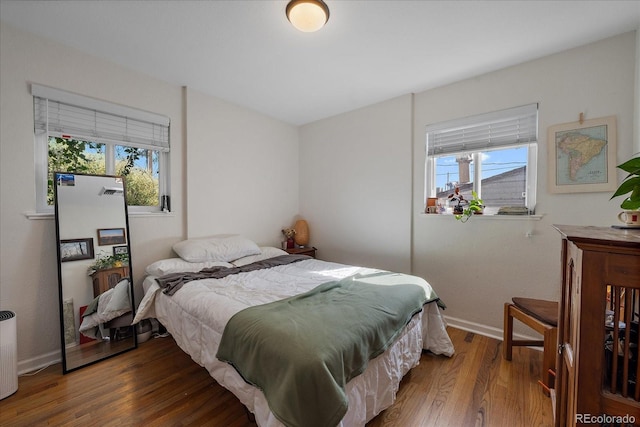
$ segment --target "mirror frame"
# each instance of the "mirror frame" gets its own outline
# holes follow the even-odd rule
[[[125,219],[125,230],[126,242],[119,246],[126,246],[129,256],[128,274],[129,284],[129,294],[131,306],[131,312],[132,320],[135,316],[135,302],[133,280],[132,281],[133,274],[131,258],[130,234],[128,212],[126,198],[126,186],[124,177],[112,175],[90,174],[57,171],[53,173],[54,183],[54,195],[55,215],[56,247],[58,266],[59,309],[60,323],[60,337],[63,375],[76,370],[99,362],[137,348],[138,344],[137,339],[137,330],[134,324],[130,326],[133,343],[130,347],[119,349],[106,353],[102,356],[92,356],[88,362],[79,364],[71,367],[68,366],[67,347],[65,337],[65,320],[63,286],[63,262],[81,259],[90,259],[94,260],[99,255],[93,251],[93,237],[91,240],[89,251],[90,254],[85,257],[76,257],[63,261],[61,251],[60,218],[57,181],[60,174],[71,175],[79,177],[88,177],[122,179],[123,203],[124,207],[123,212]],[[101,226],[95,226],[96,230],[103,228]],[[80,329],[80,324],[76,328],[74,323],[74,329]],[[86,240],[84,239],[71,239],[74,240]],[[89,286],[89,280],[86,285]],[[76,308],[74,308],[74,317]]]

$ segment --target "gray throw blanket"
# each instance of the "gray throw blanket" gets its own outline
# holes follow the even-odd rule
[[[229,275],[259,270],[292,263],[312,258],[306,255],[282,255],[238,267],[217,267],[207,268],[197,272],[182,272],[169,274],[156,279],[159,285],[163,289],[163,293],[171,296],[181,288],[186,283],[197,280],[208,279],[220,279]]]
[[[232,364],[244,379],[262,390],[274,415],[288,427],[335,427],[346,414],[348,403],[344,388],[347,382],[364,371],[369,361],[384,352],[398,336],[413,316],[420,311],[425,303],[439,300],[435,293],[421,278],[397,273],[381,272],[367,275],[355,275],[342,280],[325,283],[304,294],[267,304],[247,308],[235,314],[226,325],[217,354],[218,359]]]

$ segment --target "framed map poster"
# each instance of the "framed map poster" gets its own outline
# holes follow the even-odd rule
[[[615,191],[617,187],[616,156],[616,116],[586,120],[550,126],[548,130],[549,158],[548,180],[550,193],[558,193],[593,192]]]

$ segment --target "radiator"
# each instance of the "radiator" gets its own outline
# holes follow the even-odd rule
[[[17,361],[17,338],[16,315],[10,311],[0,311],[0,400],[5,398],[16,392],[18,388]]]

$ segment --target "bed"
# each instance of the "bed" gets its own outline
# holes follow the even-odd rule
[[[204,367],[217,382],[232,392],[255,417],[256,422],[260,427],[305,426],[362,426],[393,403],[402,377],[418,364],[423,349],[445,356],[452,356],[454,349],[445,327],[439,300],[427,282],[418,277],[318,260],[307,256],[291,256],[278,248],[258,246],[244,237],[226,235],[185,241],[174,245],[174,251],[181,257],[157,261],[147,267],[143,286],[145,293],[137,311],[134,324],[146,318],[156,318],[168,330],[182,350],[189,354],[195,362]],[[424,293],[425,299],[420,301],[418,309],[411,307],[399,328],[388,335],[370,351],[371,360],[365,360],[346,375],[317,380],[310,363],[296,371],[287,370],[279,371],[276,378],[253,377],[246,363],[260,362],[278,357],[289,357],[295,347],[289,339],[262,339],[262,344],[235,351],[237,355],[260,350],[265,342],[280,343],[280,355],[264,357],[264,353],[250,353],[257,355],[240,360],[228,360],[229,352],[224,353],[236,343],[248,341],[246,337],[252,334],[263,337],[266,329],[254,330],[255,325],[266,326],[267,310],[273,305],[272,315],[280,316],[277,329],[286,324],[293,314],[283,311],[301,301],[305,304],[317,295],[340,295],[340,301],[350,286],[355,290],[348,298],[363,296],[362,285],[384,292],[396,294],[404,285],[407,291]],[[239,318],[250,313],[257,317],[249,321],[245,336],[239,333]],[[288,369],[293,362],[278,363],[262,366],[262,370]],[[313,333],[301,332],[315,344],[323,333],[314,328]],[[334,298],[322,307],[343,303],[350,308],[354,300],[339,302]],[[407,303],[415,304],[415,298],[407,296]],[[323,405],[335,405],[330,412]],[[351,330],[353,324],[349,323],[343,330]],[[298,414],[288,412],[292,408],[297,408]],[[357,321],[356,317],[349,318],[348,323]],[[353,313],[352,309],[342,309],[346,313]]]

